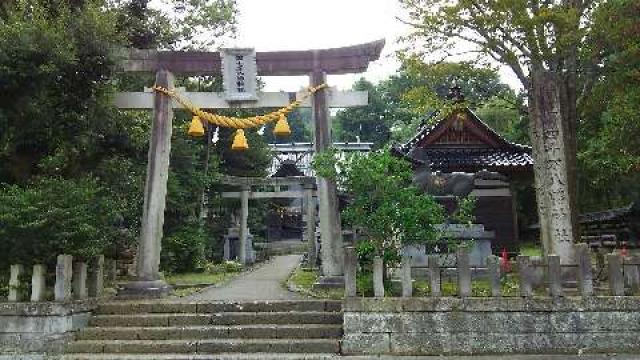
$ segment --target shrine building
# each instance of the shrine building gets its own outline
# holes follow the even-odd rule
[[[431,171],[446,174],[459,172],[475,174],[473,191],[469,194],[477,198],[475,213],[476,223],[484,225],[486,231],[495,231],[495,238],[492,242],[492,249],[495,254],[505,248],[511,253],[516,252],[519,247],[519,232],[514,189],[511,183],[515,180],[533,181],[533,160],[531,147],[510,142],[491,128],[467,107],[462,107],[440,121],[432,122],[440,115],[438,110],[426,118],[415,136],[406,143],[392,148],[392,152],[407,159],[413,163],[415,168],[425,164],[431,167]],[[454,210],[456,202],[455,196],[436,196],[437,201],[447,208],[450,212]],[[455,101],[462,104],[463,98],[458,87],[453,87],[450,96]],[[500,179],[495,178],[487,179],[479,174],[490,172],[501,174]]]

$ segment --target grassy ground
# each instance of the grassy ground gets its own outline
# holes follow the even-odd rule
[[[543,253],[542,248],[540,244],[528,243],[523,243],[520,249],[520,255],[527,256],[542,256]]]
[[[319,276],[317,270],[311,269],[306,269],[301,267],[297,267],[288,280],[290,287],[303,294],[306,295],[319,298],[336,299],[342,299],[344,296],[344,289],[314,289],[313,286],[316,282]]]
[[[206,287],[218,285],[227,282],[239,274],[243,269],[238,263],[225,262],[227,263],[213,265],[209,266],[205,272],[197,272],[177,274],[173,274],[165,277],[165,281],[174,287],[173,295],[180,297],[187,296],[195,293]]]

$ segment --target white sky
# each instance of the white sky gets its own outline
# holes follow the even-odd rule
[[[238,0],[240,14],[237,40],[230,43],[231,46],[239,46],[254,47],[257,51],[300,50],[340,47],[373,41],[384,38],[387,42],[380,60],[371,64],[367,73],[349,75],[331,76],[327,79],[330,85],[346,89],[351,88],[352,83],[363,75],[372,81],[376,82],[394,73],[397,68],[397,63],[393,57],[393,52],[398,48],[395,44],[396,38],[405,32],[403,25],[394,18],[401,15],[401,8],[396,0]],[[265,90],[272,91],[284,90],[291,91],[308,85],[308,77],[267,77]]]
[[[237,39],[226,41],[225,47],[251,47],[259,51],[296,50],[316,49],[348,46],[383,39],[387,41],[380,59],[370,65],[366,73],[361,74],[329,76],[328,81],[329,85],[349,90],[354,81],[363,76],[375,83],[396,72],[399,65],[393,53],[401,47],[397,43],[398,37],[406,34],[410,31],[409,27],[398,21],[397,17],[406,18],[404,9],[400,5],[398,0],[237,0],[239,11]],[[266,91],[295,91],[308,85],[308,77],[265,77]],[[520,88],[519,82],[509,69],[501,68],[500,73],[502,80],[514,88]],[[153,0],[159,2],[168,0]]]

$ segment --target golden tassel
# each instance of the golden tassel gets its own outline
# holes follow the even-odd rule
[[[198,116],[193,116],[192,121],[188,130],[188,135],[196,137],[200,137],[204,136],[205,132],[202,122]]]
[[[274,135],[279,136],[287,136],[291,135],[291,130],[286,118],[285,114],[281,114],[275,126],[273,131]]]
[[[238,129],[235,134],[232,145],[232,150],[237,150],[241,151],[246,150],[249,148],[244,132],[242,129]]]

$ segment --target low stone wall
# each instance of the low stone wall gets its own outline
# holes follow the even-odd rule
[[[61,352],[66,342],[70,340],[74,331],[86,326],[92,312],[96,306],[96,301],[85,300],[80,302],[60,303],[0,303],[0,354],[21,353],[44,353],[53,354]]]
[[[346,298],[344,305],[344,334],[342,346],[342,354],[387,354],[420,355],[525,353],[559,353],[640,352],[640,297],[626,296],[627,297],[555,298],[455,298],[451,297],[417,298]]]

